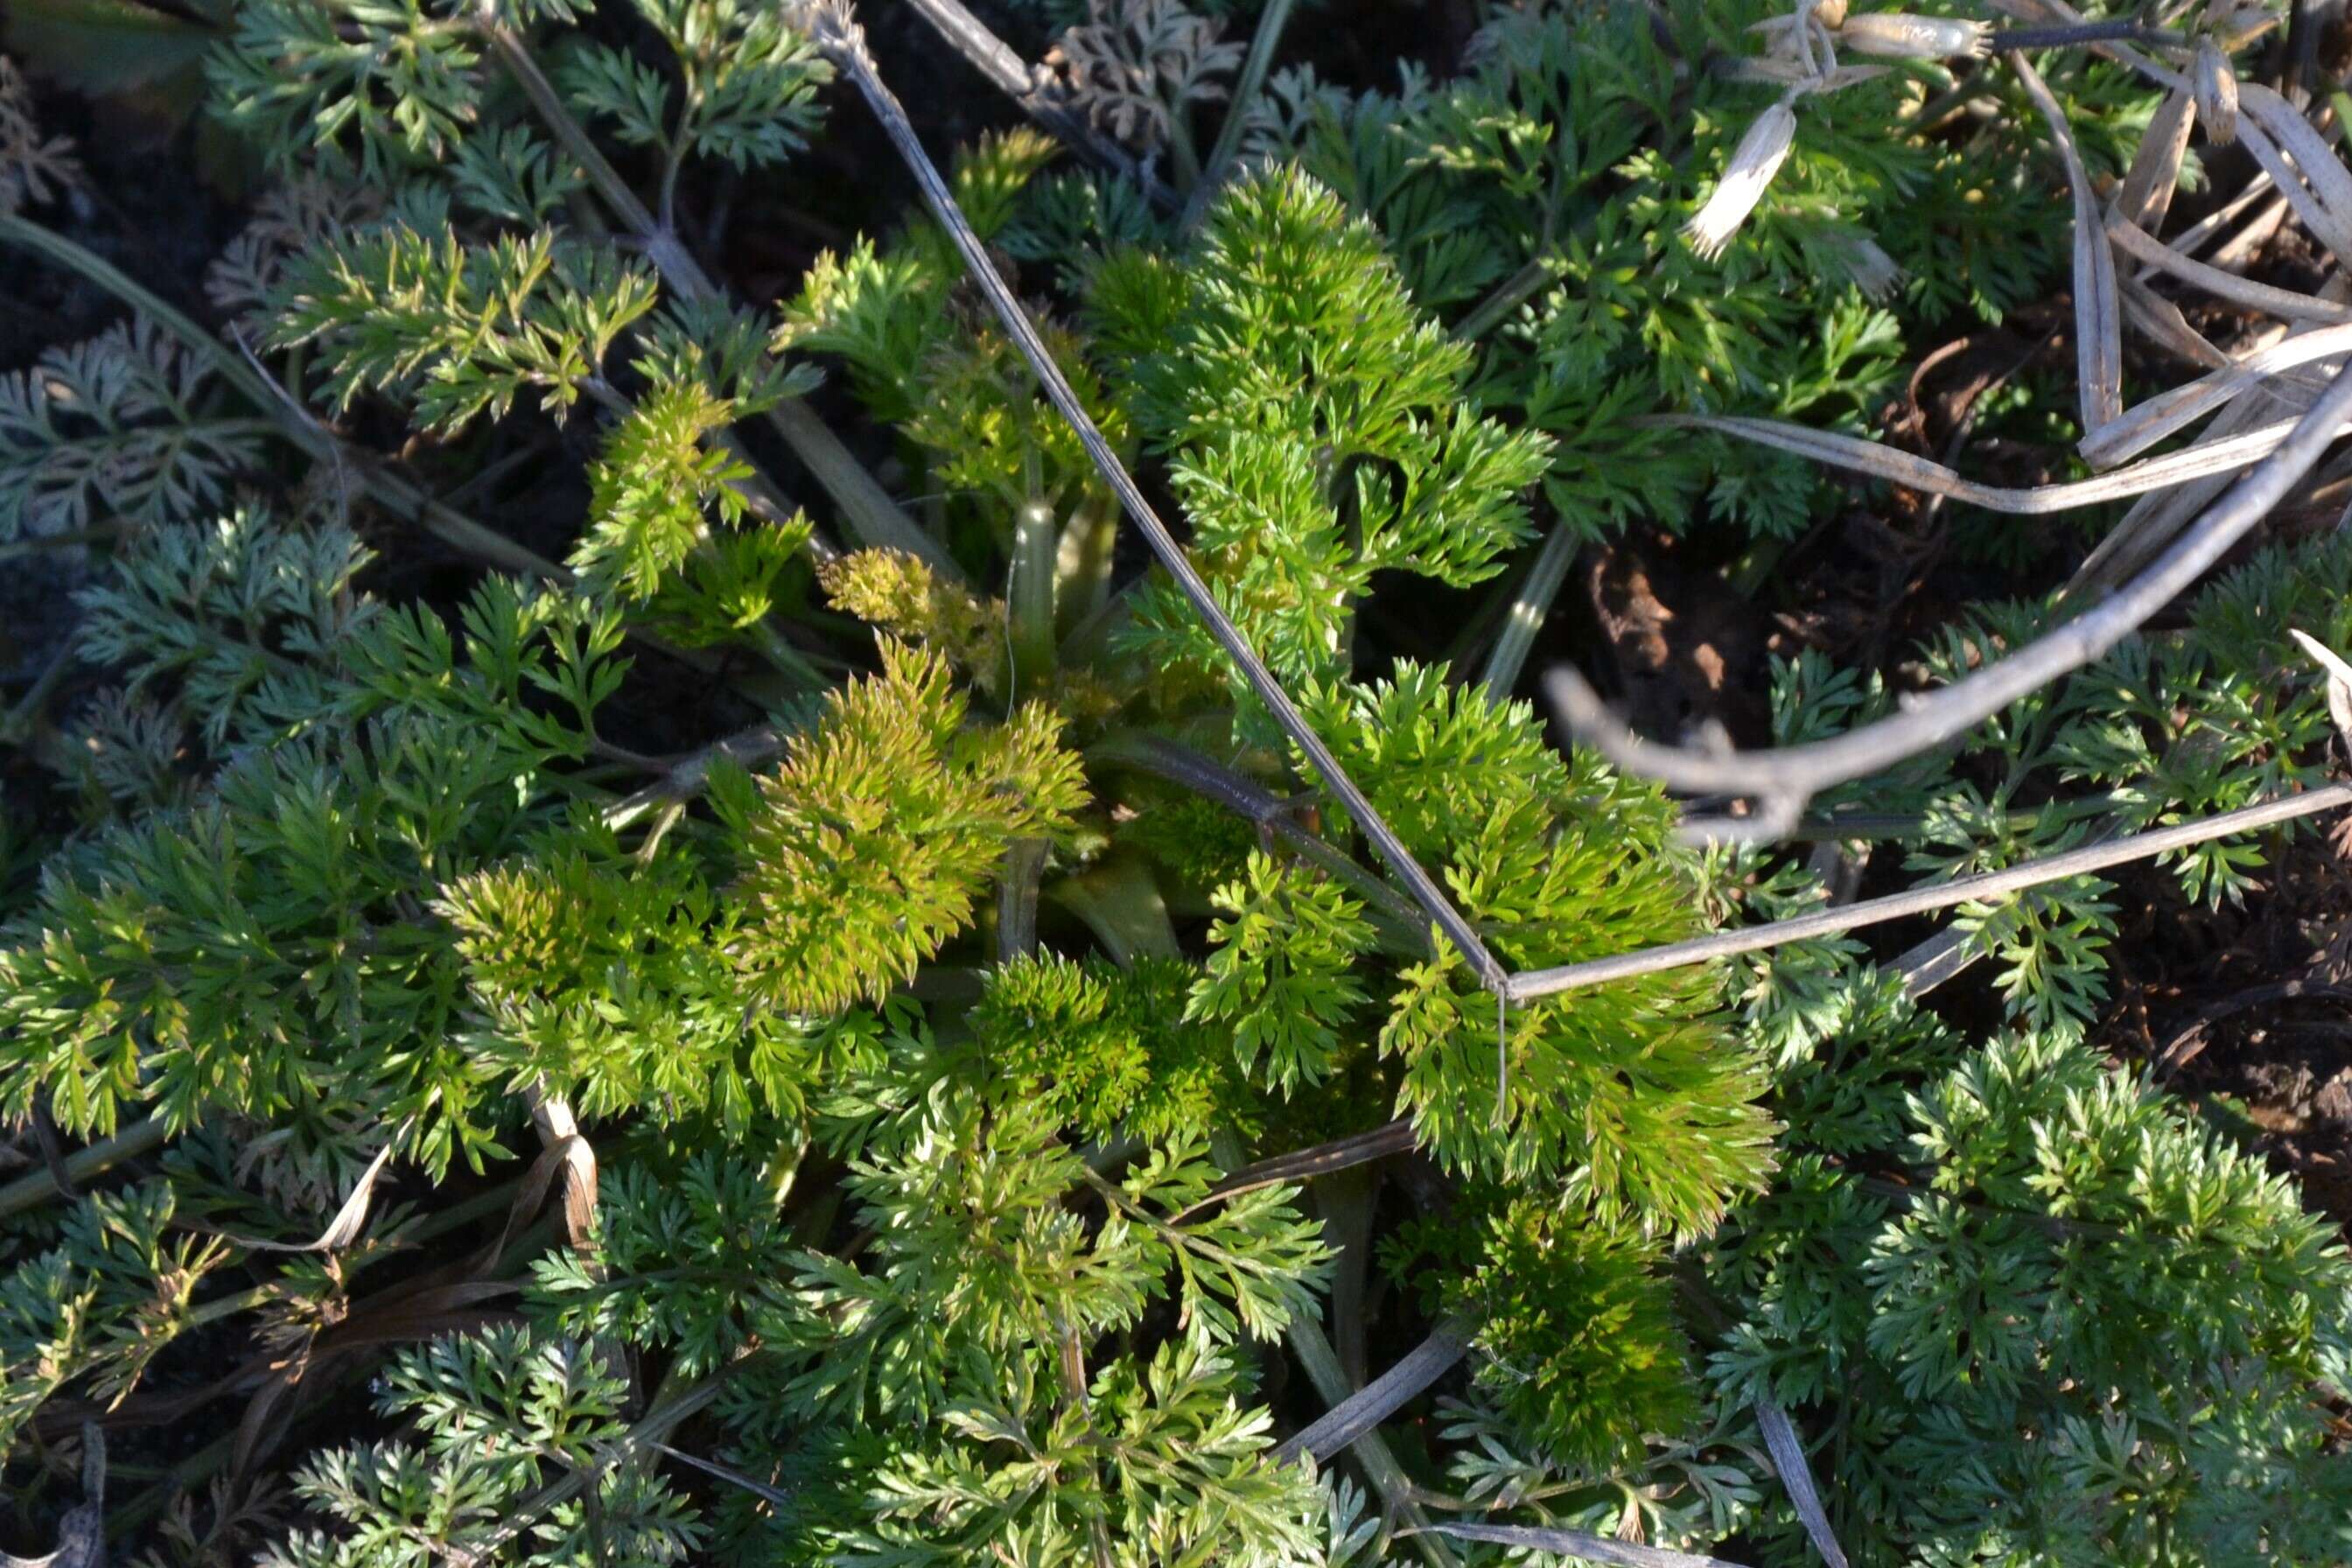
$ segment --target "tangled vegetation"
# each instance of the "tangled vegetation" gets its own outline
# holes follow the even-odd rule
[[[2086,17],[2053,0],[1922,16],[1801,0],[1509,0],[1462,38],[1397,55],[1421,12],[1376,6],[1359,46],[1317,0],[749,5],[748,0],[224,0],[105,11],[49,0],[12,9],[0,77],[0,246],[105,306],[91,336],[34,343],[0,382],[0,571],[63,603],[0,712],[0,1434],[11,1490],[0,1545],[172,1568],[672,1563],[1275,1568],[1531,1563],[2328,1564],[2352,1561],[2352,1252],[2257,1128],[2118,1033],[2131,899],[2185,921],[2261,907],[2315,835],[2351,723],[2352,540],[2294,522],[2342,488],[2315,460],[2341,426],[2352,190],[2313,39],[2219,1]],[[1654,615],[1643,635],[1708,665],[1719,705],[1643,745],[1538,705],[1546,668],[1605,653],[1611,565],[1639,546],[1782,629],[1745,666]],[[1709,767],[1919,722],[2187,558],[2231,475],[2297,488],[2246,547],[2030,689],[1818,787],[1671,788],[1657,747]],[[131,95],[238,225],[197,283],[131,264],[141,219],[52,118]],[[1931,540],[1866,636],[1833,636],[1805,576],[1824,552]],[[1873,894],[2021,868],[1902,944],[1804,920]],[[1979,340],[2011,346],[1926,447],[1921,378]],[[2251,179],[2272,216],[2226,267],[2194,261]],[[2269,1000],[2344,1000],[2334,927]],[[2018,520],[2086,475],[2103,504],[2059,527]],[[1960,481],[1971,440],[2016,489]]]

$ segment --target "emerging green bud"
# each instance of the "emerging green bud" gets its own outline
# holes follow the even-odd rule
[[[1857,52],[1881,58],[1932,59],[1982,57],[1989,51],[1987,25],[1976,20],[1922,16],[1900,12],[1882,12],[1849,16],[1837,32],[1838,41]]]
[[[1717,256],[1756,205],[1791,148],[1797,121],[1789,98],[1784,97],[1764,111],[1744,134],[1716,188],[1699,212],[1684,227],[1685,236],[1702,258],[1711,259]]]

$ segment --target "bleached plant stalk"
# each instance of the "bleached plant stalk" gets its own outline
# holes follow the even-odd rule
[[[1549,969],[1514,973],[1509,983],[1513,1000],[1530,999],[1836,933],[1969,903],[1978,903],[2206,842],[2352,805],[2352,785],[2334,784],[2214,816],[2031,860],[2018,866],[1756,926],[1728,930],[1690,941]]]
[[[2121,321],[2112,253],[2088,174],[2074,145],[2063,110],[2022,53],[2008,56],[2021,84],[2045,121],[2066,170],[2074,213],[2073,272],[2076,322],[2079,392],[2084,430],[2096,433],[2121,415]]]
[[[1084,117],[1066,107],[1041,86],[1041,74],[958,0],[909,0],[909,5],[934,31],[1037,123],[1091,161],[1135,184],[1153,205],[1166,212],[1177,209],[1177,196],[1164,183],[1151,176],[1118,144],[1095,129]]]
[[[2352,353],[2352,323],[2336,323],[2292,336],[2236,361],[2229,366],[2152,397],[2084,437],[2077,447],[2085,459],[2101,466],[2129,458],[2292,370]]]
[[[2011,515],[2043,516],[2165,490],[2196,479],[2236,474],[2249,463],[2276,452],[2296,428],[2296,420],[2275,420],[2089,479],[2024,488],[2000,487],[1970,480],[1948,467],[1884,444],[1788,422],[1744,416],[1668,415],[1644,421],[1657,426],[1713,430],[1916,490]]]
[[[2335,322],[2352,321],[2352,308],[2315,296],[2266,285],[2194,259],[2161,241],[2135,222],[2119,217],[2110,219],[2106,232],[2111,242],[2133,258],[2225,300],[2288,320]]]

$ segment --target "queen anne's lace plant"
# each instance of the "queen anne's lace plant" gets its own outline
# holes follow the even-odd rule
[[[0,824],[0,1108],[59,1155],[0,1191],[0,1438],[28,1479],[94,1409],[115,1426],[112,1505],[153,1561],[348,1568],[697,1562],[1332,1568],[1421,1557],[1444,1568],[1669,1549],[1766,1562],[2328,1563],[2345,1556],[2352,1487],[2336,1433],[2352,1265],[2289,1185],[2170,1098],[2093,1055],[2113,890],[2080,884],[1964,916],[2018,1032],[1979,1040],[1937,1020],[1846,937],[1519,1001],[1493,982],[1810,908],[1822,888],[1789,858],[1683,846],[1664,792],[1551,740],[1510,688],[1576,547],[1642,515],[1731,552],[1790,538],[1817,516],[1814,473],[1656,416],[1859,421],[1941,319],[2035,301],[2061,273],[2064,173],[2006,110],[1955,139],[1908,119],[1937,71],[1987,72],[1979,21],[1733,0],[1496,7],[1447,79],[1415,67],[1377,91],[1259,69],[1207,15],[1158,0],[1095,6],[1032,89],[1156,158],[1150,185],[1075,170],[1030,130],[976,140],[947,183],[974,237],[1008,260],[1067,393],[1057,409],[935,215],[843,240],[770,300],[737,298],[716,243],[732,201],[812,188],[846,13],[668,0],[590,19],[563,0],[333,6],[235,0],[206,68],[211,117],[251,140],[276,181],[205,281],[226,340],[84,258],[134,314],[0,384],[0,543],[96,540],[64,730],[27,703],[7,782],[51,767],[87,818],[28,855]],[[2071,844],[2100,813],[2123,831],[2317,783],[2328,733],[2321,689],[2264,662],[2290,621],[2338,647],[2351,550],[2260,556],[2185,616],[1927,760],[1815,804],[1912,816],[1910,869],[1955,875]],[[78,177],[12,68],[0,74],[0,236],[88,258],[32,221]],[[2335,188],[2229,57],[2246,18],[2198,18],[2197,112],[2300,168],[2323,218]],[[2119,167],[2165,110],[2118,71],[2052,66],[2083,159]],[[1805,654],[1780,670],[1773,722],[1794,743],[1895,706],[1883,682]],[[1362,795],[1346,797],[1177,587],[1185,561]],[[1948,681],[2042,627],[2044,608],[1979,606],[1928,641],[1920,669]],[[1147,572],[1125,543],[1106,451],[1180,510],[1186,551]],[[2207,902],[2252,892],[2252,848],[2184,855],[2183,889]],[[1204,172],[1192,131],[1237,88],[1241,160]],[[1365,852],[1382,827],[1460,915]],[[150,1452],[150,1430],[218,1419],[221,1444]]]

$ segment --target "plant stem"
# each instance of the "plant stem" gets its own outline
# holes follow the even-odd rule
[[[43,669],[18,702],[0,715],[0,742],[17,744],[34,731],[48,704],[76,664],[74,641],[69,637],[58,646]]]
[[[1279,1458],[1307,1453],[1321,1462],[1364,1441],[1387,1418],[1458,1363],[1468,1350],[1473,1330],[1464,1321],[1451,1321],[1437,1327],[1426,1340],[1376,1379],[1332,1405],[1324,1416],[1289,1437],[1275,1450]]]
[[[1033,951],[1036,947],[1040,884],[1048,848],[1045,839],[1030,837],[1013,840],[1007,847],[998,905],[998,948],[1000,960],[1008,962]]]
[[[1055,583],[1058,548],[1055,514],[1042,500],[1033,499],[1017,510],[1007,593],[1014,693],[1041,695],[1050,689],[1056,659]]]
[[[169,1135],[162,1116],[131,1125],[101,1142],[89,1145],[67,1157],[64,1163],[68,1177],[79,1184],[121,1163],[142,1156],[163,1146]],[[0,1189],[0,1219],[5,1219],[43,1205],[59,1193],[52,1172],[43,1168],[18,1178]]]
[[[1423,929],[1423,916],[1421,908],[1297,821],[1288,804],[1240,773],[1209,757],[1160,736],[1138,732],[1116,733],[1087,750],[1090,760],[1128,763],[1224,805],[1282,839],[1296,851],[1362,894],[1386,914],[1416,933]]]
[[[1522,1001],[1700,963],[1993,898],[2148,858],[2217,838],[2352,805],[2352,785],[2333,784],[2207,818],[2089,846],[2011,868],[1753,927],[1720,931],[1702,938],[1549,969],[1515,973],[1509,983],[1510,1000]]]
[[[724,760],[746,768],[755,768],[783,752],[791,731],[775,725],[761,725],[732,734],[702,748],[670,764],[661,779],[609,806],[603,816],[604,826],[617,831],[651,811],[665,805],[688,801],[702,791],[711,766]]]
[[[1556,519],[1526,578],[1515,595],[1503,627],[1481,673],[1481,680],[1491,699],[1498,700],[1507,696],[1517,682],[1537,636],[1541,629],[1574,556],[1579,539],[1576,531]]]
[[[1426,1531],[1431,1521],[1413,1495],[1412,1481],[1375,1427],[1358,1434],[1348,1450],[1391,1513],[1403,1519],[1419,1531]],[[1284,1338],[1328,1406],[1344,1405],[1355,1393],[1320,1322],[1304,1314],[1293,1315]],[[1436,1538],[1424,1532],[1412,1537],[1433,1568],[1461,1568],[1457,1557]],[[1212,1134],[1212,1151],[1218,1163],[1231,1168],[1242,1163],[1239,1140],[1229,1131]]]
[[[1416,1144],[1411,1121],[1400,1118],[1377,1128],[1286,1154],[1265,1158],[1234,1171],[1212,1185],[1203,1196],[1171,1217],[1171,1224],[1179,1224],[1197,1212],[1234,1196],[1271,1185],[1297,1183],[1333,1173],[1407,1151]]]
[[[1559,275],[1556,261],[1548,254],[1533,258],[1505,280],[1454,326],[1451,335],[1461,342],[1475,342],[1497,326],[1515,310],[1554,281]]]
[[[1188,234],[1197,226],[1209,204],[1227,176],[1257,96],[1263,88],[1296,0],[1267,0],[1231,97],[1228,110],[1207,160],[1186,201],[1180,226]]]

